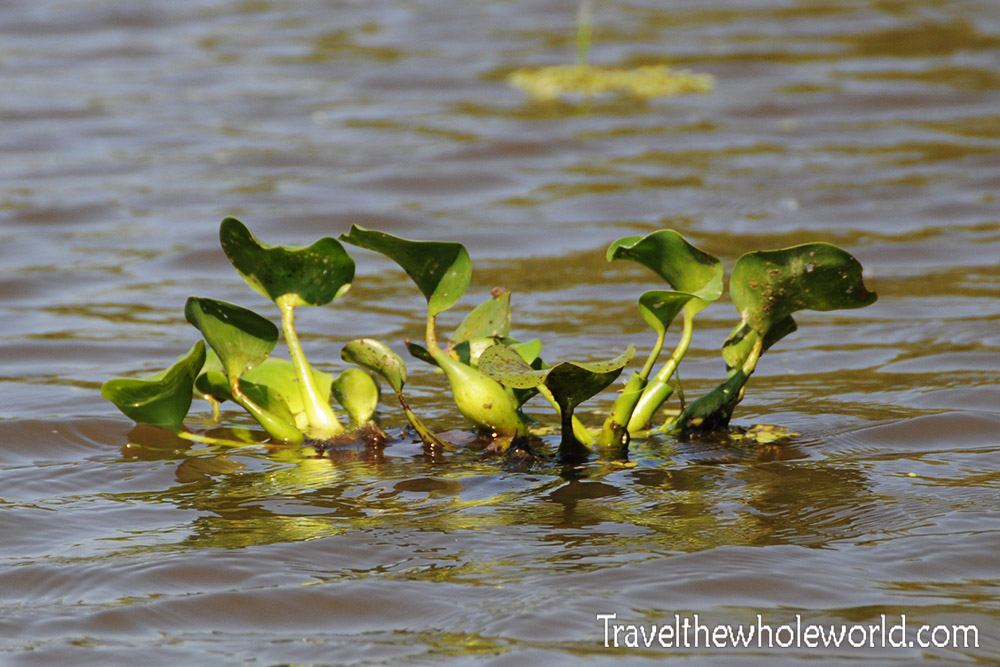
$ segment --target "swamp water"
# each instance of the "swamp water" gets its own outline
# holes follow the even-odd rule
[[[570,62],[575,4],[567,0],[282,3],[191,0],[169,3],[9,0],[0,5],[0,505],[0,664],[481,664],[656,662],[673,655],[694,663],[993,661],[1000,655],[1000,201],[1000,8],[987,0],[596,2],[593,63],[628,67],[663,62],[716,76],[716,91],[649,101],[601,100],[533,103],[503,81],[517,67]],[[730,266],[742,252],[824,239],[858,256],[880,301],[864,310],[799,314],[800,329],[763,357],[733,424],[777,424],[798,434],[784,443],[761,446],[655,438],[634,445],[628,466],[601,463],[512,469],[467,451],[434,465],[407,439],[374,453],[351,447],[319,460],[287,450],[205,448],[135,426],[99,395],[106,378],[155,372],[170,363],[199,337],[182,316],[189,294],[223,299],[275,314],[232,270],[218,246],[218,223],[238,215],[267,243],[305,244],[359,224],[407,237],[463,242],[476,271],[464,305],[442,318],[445,331],[496,284],[513,288],[514,334],[544,339],[546,359],[602,359],[634,342],[646,351],[653,339],[633,304],[654,282],[642,268],[604,262],[604,250],[613,239],[671,226]],[[351,249],[360,273],[351,294],[334,305],[299,313],[303,342],[317,366],[339,371],[339,348],[352,338],[375,335],[402,353],[405,337],[420,338],[423,300],[401,270],[371,253]],[[606,648],[601,613],[646,628],[683,619],[706,626],[817,624],[826,627],[908,622],[908,641],[926,623],[941,646],[884,647],[877,633],[861,647],[717,648]],[[717,350],[738,318],[726,298],[701,314],[682,374],[689,396],[715,385],[723,373]],[[464,429],[441,377],[408,356],[410,401],[436,430]],[[380,412],[384,427],[399,431],[403,417],[390,396]],[[978,646],[944,641],[969,624],[978,628]],[[196,404],[188,425],[207,429],[208,407]],[[611,392],[581,406],[581,417],[611,404]]]

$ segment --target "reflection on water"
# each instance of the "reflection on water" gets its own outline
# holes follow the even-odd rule
[[[0,7],[4,95],[0,103],[0,617],[0,653],[16,663],[132,664],[135,654],[188,664],[527,661],[607,660],[596,613],[652,623],[695,611],[711,624],[767,621],[866,622],[901,612],[918,623],[976,623],[979,648],[791,650],[767,653],[768,661],[987,661],[1000,652],[996,515],[1000,468],[1000,282],[998,9],[988,1],[596,3],[593,63],[613,67],[667,64],[715,75],[715,92],[655,100],[530,101],[503,82],[511,70],[572,62],[574,6],[549,0],[478,3],[272,3],[211,0],[133,7],[117,3],[12,0]],[[861,311],[801,314],[800,329],[764,357],[735,421],[784,425],[799,435],[771,445],[655,438],[634,445],[627,463],[509,466],[465,448],[433,463],[405,433],[378,449],[343,447],[318,458],[286,447],[206,448],[129,424],[97,391],[106,378],[156,371],[189,347],[197,335],[182,317],[188,295],[210,296],[268,311],[231,269],[217,244],[218,221],[238,215],[266,240],[304,244],[359,224],[410,237],[462,241],[474,256],[475,272],[468,298],[441,319],[446,331],[496,284],[513,288],[515,336],[544,339],[547,358],[598,359],[633,342],[644,350],[653,341],[633,302],[654,285],[642,268],[606,263],[603,250],[615,238],[671,226],[731,266],[742,252],[819,240],[841,244],[861,260],[879,303]],[[358,250],[358,281],[345,300],[299,315],[304,345],[325,370],[339,370],[339,347],[352,338],[375,335],[403,352],[402,339],[421,336],[422,299],[390,262]],[[737,318],[724,300],[703,312],[682,374],[689,396],[715,385],[724,371],[717,351]],[[459,427],[442,378],[413,359],[407,388],[414,406],[439,431]],[[395,437],[405,423],[390,398],[379,417]],[[764,655],[734,650],[697,653],[704,660]],[[213,428],[197,405],[192,428]],[[585,406],[607,408],[611,393]],[[614,656],[660,659],[660,652]]]

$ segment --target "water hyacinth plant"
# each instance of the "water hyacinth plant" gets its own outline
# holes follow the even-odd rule
[[[634,344],[609,361],[544,362],[540,340],[521,342],[511,336],[510,290],[497,288],[467,315],[444,344],[439,339],[437,317],[461,300],[470,283],[472,266],[468,251],[459,243],[409,240],[355,225],[338,240],[326,237],[306,247],[272,246],[261,242],[238,220],[226,217],[220,228],[220,241],[229,260],[248,284],[279,307],[281,327],[247,308],[205,297],[190,297],[185,305],[185,317],[204,337],[165,371],[148,378],[116,378],[104,383],[101,393],[134,421],[174,432],[180,437],[210,444],[246,444],[187,431],[183,423],[195,395],[210,400],[217,421],[220,402],[231,401],[250,413],[272,442],[294,445],[363,440],[384,442],[385,434],[375,422],[381,392],[373,374],[387,384],[428,453],[438,455],[453,448],[415,415],[403,391],[407,377],[406,364],[390,347],[373,337],[348,341],[340,352],[343,360],[354,365],[335,376],[311,367],[294,327],[294,308],[329,304],[346,294],[354,277],[354,263],[340,242],[375,251],[396,262],[411,278],[428,303],[422,344],[406,341],[411,355],[440,369],[446,377],[459,413],[494,443],[490,451],[502,452],[551,432],[551,427],[526,415],[525,404],[539,395],[557,412],[560,437],[556,456],[564,462],[580,461],[596,453],[615,458],[626,456],[630,441],[653,433],[676,434],[725,430],[763,353],[798,327],[792,314],[804,309],[822,311],[866,307],[878,297],[864,286],[861,264],[846,251],[825,242],[744,254],[734,265],[728,286],[741,319],[720,350],[727,373],[720,385],[687,404],[664,407],[679,386],[676,372],[692,341],[695,317],[723,294],[722,261],[692,245],[677,232],[669,229],[618,239],[607,248],[607,261],[630,260],[650,270],[671,288],[648,290],[637,298],[638,311],[655,335],[648,353],[633,371],[601,424],[587,427],[575,414],[577,405],[603,392],[622,375],[637,353]],[[657,368],[669,328],[680,318],[680,338],[667,359]],[[283,336],[290,360],[269,356]],[[346,427],[332,407],[333,399],[347,412]],[[652,423],[658,411],[666,418],[659,426]]]

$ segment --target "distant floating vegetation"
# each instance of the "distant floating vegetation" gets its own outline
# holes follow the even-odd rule
[[[507,81],[513,86],[523,90],[537,100],[553,100],[568,96],[596,97],[608,95],[646,99],[689,93],[703,93],[712,91],[716,81],[713,75],[682,70],[676,70],[664,65],[641,66],[633,69],[624,69],[597,67],[586,64],[569,65],[519,69],[509,75]]]
[[[576,49],[576,64],[518,69],[506,77],[509,84],[523,90],[537,100],[555,100],[560,98],[576,96],[586,98],[613,95],[636,98],[642,100],[688,93],[702,93],[712,91],[716,82],[712,75],[681,70],[675,70],[665,65],[650,65],[627,69],[592,66],[587,62],[592,35],[592,0],[581,0],[577,16]]]

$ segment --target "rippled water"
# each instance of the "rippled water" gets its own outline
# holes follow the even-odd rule
[[[487,663],[653,661],[678,651],[605,649],[599,613],[633,623],[665,623],[679,613],[718,626],[764,622],[871,623],[905,614],[911,624],[976,624],[979,647],[684,650],[694,662],[994,660],[1000,655],[1000,529],[997,522],[1000,491],[1000,8],[987,0],[596,2],[594,63],[625,66],[665,62],[716,76],[716,91],[642,103],[620,99],[533,104],[502,80],[516,67],[570,62],[576,2],[561,0],[270,3],[198,0],[168,3],[9,0],[0,6],[0,484],[0,662],[7,664],[232,664]],[[500,283],[514,289],[515,335],[544,338],[547,358],[598,359],[630,343],[652,343],[633,301],[651,283],[641,269],[604,262],[604,248],[617,237],[671,226],[730,265],[743,252],[816,240],[837,242],[859,258],[880,301],[865,310],[801,314],[800,329],[764,357],[734,422],[779,424],[799,434],[783,445],[653,440],[635,445],[629,465],[507,467],[467,451],[433,465],[405,438],[378,453],[351,447],[319,460],[290,451],[205,449],[132,424],[98,395],[104,379],[160,370],[198,338],[181,313],[187,295],[213,296],[269,311],[230,268],[217,245],[218,222],[237,214],[267,242],[301,244],[360,224],[415,238],[458,240],[469,246],[476,269],[466,306]],[[335,371],[345,341],[374,334],[401,351],[404,337],[420,337],[423,300],[401,272],[369,252],[356,251],[360,275],[348,298],[298,317],[310,357]],[[690,394],[713,385],[723,373],[716,351],[737,318],[724,301],[703,313],[683,375]],[[439,430],[462,428],[440,378],[413,361],[410,398]],[[404,423],[391,400],[380,417],[391,431]],[[188,424],[205,429],[208,412],[199,405]],[[608,407],[610,394],[584,407]]]

